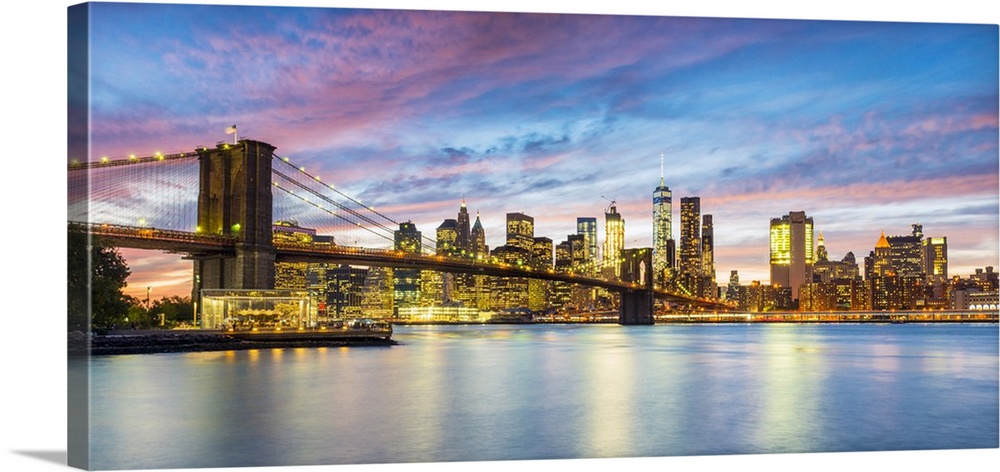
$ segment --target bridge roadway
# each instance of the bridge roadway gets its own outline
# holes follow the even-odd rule
[[[431,270],[478,275],[512,277],[523,277],[572,283],[603,288],[614,291],[643,290],[639,284],[603,279],[574,273],[500,263],[485,262],[469,259],[407,253],[395,250],[275,241],[276,262],[327,262],[358,265]],[[89,227],[90,232],[116,246],[143,249],[152,249],[193,256],[234,253],[236,241],[234,237],[207,235],[190,232],[104,224],[78,224]],[[694,297],[661,289],[653,289],[654,297],[676,303],[691,304],[709,309],[728,310],[732,308],[719,301]]]

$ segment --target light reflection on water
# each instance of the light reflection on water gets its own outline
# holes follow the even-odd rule
[[[398,347],[287,349],[100,357],[92,360],[92,467],[98,469],[163,468],[611,457],[998,447],[998,346],[997,325],[667,325],[631,327],[612,325],[427,326],[395,328]]]

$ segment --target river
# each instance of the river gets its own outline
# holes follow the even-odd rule
[[[998,326],[994,324],[707,324],[639,326],[573,325],[398,326],[395,331],[396,347],[309,348],[95,357],[91,361],[91,468],[122,469],[475,461],[810,452],[998,448]]]

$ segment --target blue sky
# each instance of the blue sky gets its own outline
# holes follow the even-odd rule
[[[504,214],[521,211],[535,217],[537,234],[559,242],[574,231],[577,216],[602,217],[611,198],[626,221],[626,246],[651,246],[651,193],[660,180],[660,154],[665,155],[664,180],[674,193],[674,238],[678,238],[680,197],[700,196],[702,212],[714,215],[718,277],[725,284],[730,270],[739,270],[743,281],[767,280],[767,221],[799,209],[813,217],[833,259],[852,251],[860,260],[871,251],[880,234],[908,234],[911,223],[923,224],[925,235],[948,236],[952,275],[966,275],[975,268],[998,264],[998,58],[996,25],[675,17],[644,15],[536,14],[267,7],[95,4],[91,43],[92,157],[181,151],[227,139],[224,128],[236,122],[242,134],[274,144],[282,154],[399,221],[411,220],[428,235],[465,200],[471,212],[480,212],[491,248],[503,244]],[[156,270],[172,270],[174,284],[189,280],[188,264],[156,255],[134,253],[135,288],[167,283]]]

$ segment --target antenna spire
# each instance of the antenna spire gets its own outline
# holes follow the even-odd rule
[[[664,184],[664,154],[661,150],[660,160],[661,174],[661,186],[665,185]]]

